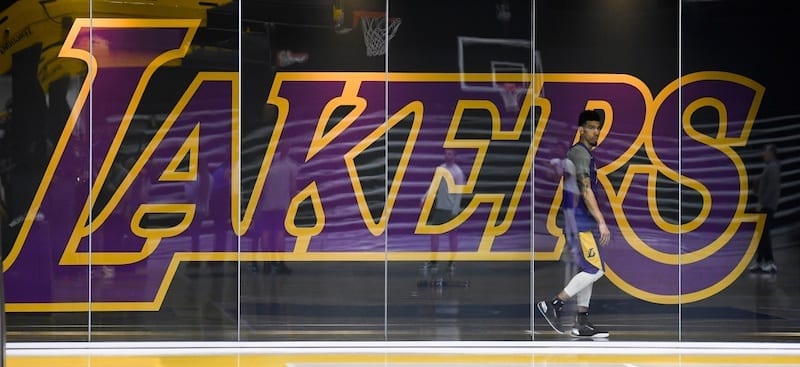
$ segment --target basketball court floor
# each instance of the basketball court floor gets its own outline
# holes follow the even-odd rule
[[[164,366],[221,367],[278,366],[301,367],[376,367],[380,366],[415,367],[506,367],[541,366],[569,367],[586,366],[626,367],[651,366],[800,366],[797,349],[771,345],[744,344],[737,348],[721,345],[697,345],[678,348],[648,343],[642,344],[607,342],[603,347],[576,346],[563,343],[543,343],[527,346],[475,346],[465,345],[448,347],[436,346],[403,347],[399,346],[326,347],[304,346],[241,347],[237,348],[213,347],[201,348],[196,346],[193,352],[189,346],[169,348],[152,345],[146,348],[126,348],[122,345],[94,348],[90,351],[77,348],[66,350],[34,350],[21,346],[13,350],[7,361],[7,366],[65,366],[69,367],[88,366],[114,367],[127,366],[150,367]]]

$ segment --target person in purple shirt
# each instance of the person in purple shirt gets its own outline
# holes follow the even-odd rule
[[[263,266],[262,271],[269,274],[274,266],[276,274],[290,274],[291,270],[283,260],[286,248],[286,238],[285,221],[292,198],[298,193],[296,183],[298,167],[289,154],[291,148],[287,143],[279,146],[266,178],[259,205],[259,215],[263,218],[265,226],[259,238],[257,247],[259,251],[268,252],[273,256],[274,261],[266,262]],[[254,272],[258,271],[257,264],[253,263],[251,268]]]
[[[213,175],[206,161],[202,160],[198,167],[197,176],[194,181],[188,181],[185,185],[185,192],[188,199],[194,202],[196,206],[194,219],[196,226],[192,232],[192,252],[200,252],[200,236],[203,231],[203,222],[211,216],[211,200],[212,190],[214,182]]]
[[[224,248],[232,231],[231,222],[231,210],[230,206],[231,198],[231,167],[223,163],[216,168],[212,174],[212,178],[211,195],[209,203],[209,213],[213,221],[215,237],[215,245],[221,243]]]

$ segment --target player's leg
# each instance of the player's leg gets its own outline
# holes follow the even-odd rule
[[[589,231],[579,233],[579,240],[581,248],[582,259],[581,266],[582,271],[575,276],[565,289],[568,294],[575,296],[577,305],[577,311],[575,323],[570,331],[571,336],[582,337],[604,338],[608,337],[609,333],[597,327],[589,321],[589,306],[592,294],[593,284],[603,276],[602,263],[596,237],[593,232]]]

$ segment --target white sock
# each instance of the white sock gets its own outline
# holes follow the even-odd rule
[[[588,286],[592,285],[596,281],[601,278],[604,274],[602,270],[598,270],[595,274],[591,274],[586,272],[581,272],[575,275],[570,281],[564,289],[564,291],[570,298],[577,294],[582,290]],[[591,295],[591,288],[589,291],[589,298]],[[586,302],[588,304],[588,297]],[[580,303],[577,305],[581,306]]]

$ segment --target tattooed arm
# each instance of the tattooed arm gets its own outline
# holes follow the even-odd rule
[[[594,192],[591,188],[589,175],[582,173],[578,174],[578,185],[580,189],[582,197],[590,213],[594,218],[598,224],[600,235],[600,245],[606,245],[610,239],[610,232],[604,220],[602,213],[599,208]]]

